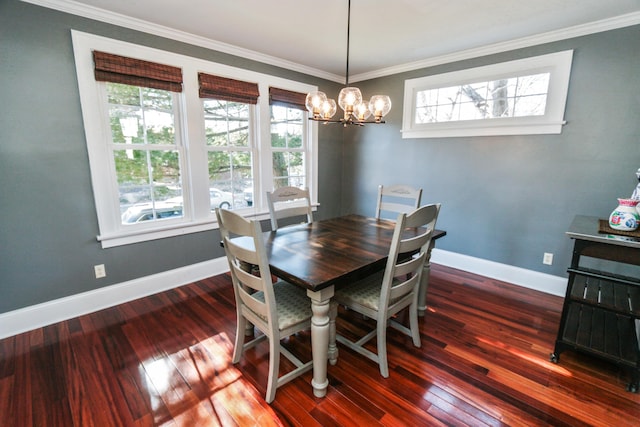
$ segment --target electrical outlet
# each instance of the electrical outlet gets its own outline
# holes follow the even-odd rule
[[[101,265],[96,265],[94,266],[95,276],[97,279],[100,278],[106,277],[106,272],[104,264],[99,264]]]
[[[553,254],[551,253],[544,253],[543,260],[543,264],[548,265],[552,265],[553,261]]]

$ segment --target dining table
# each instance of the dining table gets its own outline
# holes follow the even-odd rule
[[[336,287],[347,286],[351,283],[385,268],[395,227],[395,221],[373,218],[352,214],[333,218],[283,227],[273,231],[264,232],[263,236],[271,272],[275,276],[306,289],[312,307],[311,332],[313,367],[312,387],[315,397],[325,397],[328,388],[327,369],[328,362],[335,365],[338,353],[335,341],[335,323],[335,314],[330,315],[331,301]],[[429,276],[429,257],[436,240],[446,235],[446,231],[435,229],[433,233],[428,252],[419,293],[419,306],[424,314]],[[407,237],[419,231],[408,229],[404,231]]]

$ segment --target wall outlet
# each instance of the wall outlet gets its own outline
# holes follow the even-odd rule
[[[97,279],[100,278],[106,277],[106,272],[104,264],[99,264],[101,265],[96,265],[94,266],[95,276]]]
[[[552,265],[553,261],[553,254],[551,253],[544,253],[543,260],[543,264],[548,265]]]

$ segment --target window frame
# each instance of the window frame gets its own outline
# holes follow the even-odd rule
[[[565,123],[564,114],[570,77],[573,49],[549,54],[423,77],[405,80],[403,107],[403,116],[402,139],[423,138],[538,134],[560,134]],[[421,91],[483,81],[489,81],[531,74],[546,73],[550,73],[545,114],[537,116],[494,118],[419,124],[415,122],[417,93]]]
[[[256,105],[249,106],[252,125],[254,176],[254,206],[236,210],[243,215],[259,219],[268,219],[268,208],[263,193],[272,189],[270,167],[270,122],[269,87],[273,86],[304,93],[317,90],[316,86],[149,47],[72,30],[72,39],[93,191],[99,229],[98,241],[106,248],[214,229],[218,228],[214,213],[210,209],[208,168],[207,163],[203,101],[198,95],[199,88],[198,73],[202,72],[245,81],[258,83],[260,96]],[[94,75],[93,50],[179,67],[183,74],[183,92],[178,95],[179,115],[176,119],[176,132],[180,131],[185,158],[181,159],[183,195],[183,217],[126,226],[122,226],[119,211],[119,196],[114,161],[110,154],[111,130],[109,125],[105,83],[96,81]],[[306,126],[305,145],[308,155],[306,170],[313,203],[317,205],[318,151],[318,132],[317,123]]]

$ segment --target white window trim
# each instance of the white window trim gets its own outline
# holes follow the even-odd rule
[[[441,74],[405,80],[402,138],[427,138],[502,135],[547,134],[559,134],[566,123],[563,118],[568,90],[573,50],[569,50],[555,53]],[[543,116],[499,118],[419,124],[415,123],[416,109],[416,95],[419,91],[479,81],[489,81],[518,75],[543,73],[550,72],[550,77],[546,111]]]
[[[270,123],[269,86],[305,93],[317,90],[316,86],[212,62],[200,59],[72,30],[72,38],[94,197],[100,233],[97,238],[105,248],[198,232],[217,228],[217,224],[208,204],[208,174],[206,160],[203,101],[198,97],[198,71],[245,81],[258,83],[260,94],[257,105],[252,108],[256,126],[253,131],[255,140],[254,155],[256,160],[254,202],[252,207],[239,210],[245,216],[260,219],[268,219],[268,209],[261,194],[272,189],[271,168],[261,167],[264,163],[263,156],[270,156]],[[130,57],[180,67],[183,72],[182,120],[178,125],[182,132],[187,155],[181,163],[188,165],[183,176],[184,200],[185,205],[190,204],[192,215],[186,214],[183,218],[166,220],[159,223],[141,224],[123,229],[119,214],[113,208],[113,201],[118,199],[118,190],[114,184],[113,169],[105,159],[110,159],[106,139],[110,138],[104,94],[94,76],[93,49]],[[317,123],[309,123],[306,128],[309,158],[305,165],[313,204],[317,205],[317,178],[318,132]],[[207,194],[206,198],[193,197],[197,194]]]

